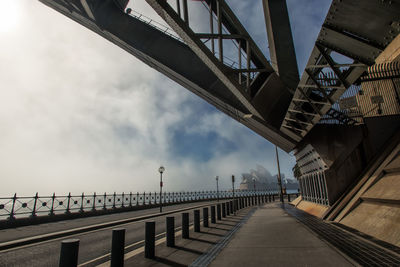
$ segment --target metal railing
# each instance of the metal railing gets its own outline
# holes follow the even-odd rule
[[[87,194],[83,193],[79,195],[57,195],[54,193],[49,196],[39,196],[37,192],[33,197],[18,196],[15,193],[13,197],[0,197],[0,221],[21,218],[61,214],[92,212],[103,210],[109,210],[125,208],[133,208],[139,206],[148,206],[160,204],[160,194],[156,192],[133,193],[125,193],[99,194],[95,193],[91,194]],[[171,204],[216,199],[233,198],[232,191],[199,191],[197,192],[166,192],[162,194],[161,198],[162,204]],[[276,195],[279,191],[265,190],[260,191],[238,190],[235,193],[235,197],[261,195]]]

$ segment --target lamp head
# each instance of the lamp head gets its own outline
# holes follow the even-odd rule
[[[160,166],[158,170],[161,174],[165,171],[165,168],[162,166]]]

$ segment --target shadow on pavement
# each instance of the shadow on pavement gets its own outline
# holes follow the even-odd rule
[[[214,242],[202,239],[194,238],[189,238],[190,240],[197,241],[210,244],[214,245],[218,243]]]
[[[185,267],[188,265],[184,265],[167,259],[159,257],[154,257],[156,258],[152,259],[158,262],[162,263],[168,266],[181,267]]]
[[[175,246],[174,248],[184,251],[199,255],[203,255],[203,252],[196,250],[184,247],[179,246]]]

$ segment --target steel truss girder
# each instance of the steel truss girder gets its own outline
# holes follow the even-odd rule
[[[271,125],[264,120],[250,114],[249,110],[244,106],[216,76],[196,55],[189,47],[180,41],[142,21],[125,13],[122,9],[111,0],[96,0],[88,2],[86,11],[82,4],[83,0],[39,0],[43,3],[91,30],[125,50],[145,63],[178,83],[228,115],[288,152],[292,150],[296,144],[294,140]],[[92,19],[89,13],[94,14]]]
[[[352,69],[364,68],[357,62],[349,64],[337,64],[331,57],[332,50],[317,42],[313,51],[312,56],[316,60],[308,65],[304,72],[291,104],[286,115],[285,120],[293,119],[295,113],[301,113],[305,115],[305,118],[312,117],[309,125],[306,125],[300,135],[296,129],[291,136],[300,141],[325,114],[330,111],[332,106],[354,81],[349,80],[350,74]],[[322,94],[319,100],[312,99],[311,95],[315,94],[312,90],[316,90]],[[334,118],[344,124],[348,122],[351,123],[353,122],[344,118]],[[329,69],[334,75],[329,77],[325,74],[324,70]],[[285,128],[280,127],[282,131],[289,133],[290,129],[289,130],[286,124]],[[350,67],[342,71],[340,68],[345,66]],[[298,104],[300,102],[304,102],[303,106]],[[308,107],[308,110],[304,110],[304,107]],[[342,117],[347,115],[341,113]],[[319,67],[323,64],[324,68]],[[304,101],[299,101],[300,99]]]
[[[292,95],[290,91],[280,79],[250,36],[224,0],[205,0],[210,13],[211,30],[213,26],[214,14],[217,19],[218,29],[217,34],[212,29],[211,33],[197,33],[193,31],[187,18],[182,18],[166,0],[145,0],[183,40],[196,54],[215,74],[248,110],[252,114],[272,125],[277,128],[279,128]],[[232,39],[236,44],[239,51],[239,69],[234,69],[224,64],[222,39]],[[217,39],[218,43],[218,55],[214,50],[214,44],[210,47],[206,46],[202,39],[212,40]],[[242,53],[246,54],[246,59],[245,68],[241,65]],[[228,33],[222,33],[222,27],[224,27]],[[254,78],[250,78],[250,74],[255,74]]]
[[[253,114],[261,118],[262,116],[251,103],[251,97],[246,91],[246,89],[241,86],[233,76],[229,74],[225,65],[215,57],[215,56],[209,49],[192,30],[187,22],[181,18],[177,12],[171,7],[167,1],[163,0],[145,0],[185,42],[194,52],[216,75],[229,89],[246,108]],[[266,65],[268,64],[265,58]]]
[[[367,67],[373,64],[376,58],[400,32],[400,27],[395,26],[399,23],[400,0],[387,1],[361,0],[344,1],[340,0],[333,0],[313,50],[293,99],[288,109],[295,109],[300,99],[305,103],[307,101],[309,105],[299,107],[299,112],[305,112],[303,107],[314,110],[313,104],[318,108],[320,114],[316,113],[312,123],[317,123],[327,112],[343,123],[357,123],[340,112],[330,108],[348,88],[366,71]],[[300,134],[296,129],[290,130],[287,126],[282,124],[281,130],[299,141],[311,130],[313,126],[307,127],[305,132]],[[337,53],[354,61],[350,63],[339,63],[332,59],[332,53]],[[328,69],[335,74],[335,80],[328,77],[318,77],[319,73],[324,73],[324,69]],[[323,96],[320,100],[312,99],[313,90],[317,90]],[[293,117],[293,112],[287,112],[286,119]],[[327,103],[314,103],[321,102]]]

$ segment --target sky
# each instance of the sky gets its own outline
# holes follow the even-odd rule
[[[46,194],[54,192],[58,194],[75,193],[157,191],[159,184],[158,166],[163,165],[166,169],[163,178],[165,191],[176,191],[215,190],[215,176],[219,176],[221,189],[227,189],[231,187],[230,176],[236,175],[236,187],[240,182],[242,173],[247,172],[258,164],[264,166],[273,174],[277,173],[274,145],[224,114],[187,90],[146,65],[118,47],[37,1],[27,0],[0,0],[0,196]],[[300,73],[302,73],[330,4],[331,0],[287,0]],[[261,0],[226,0],[264,53],[269,54]],[[294,177],[291,170],[295,163],[295,158],[279,149],[281,171],[288,178]],[[131,0],[131,5],[147,15],[161,22],[144,0]]]

